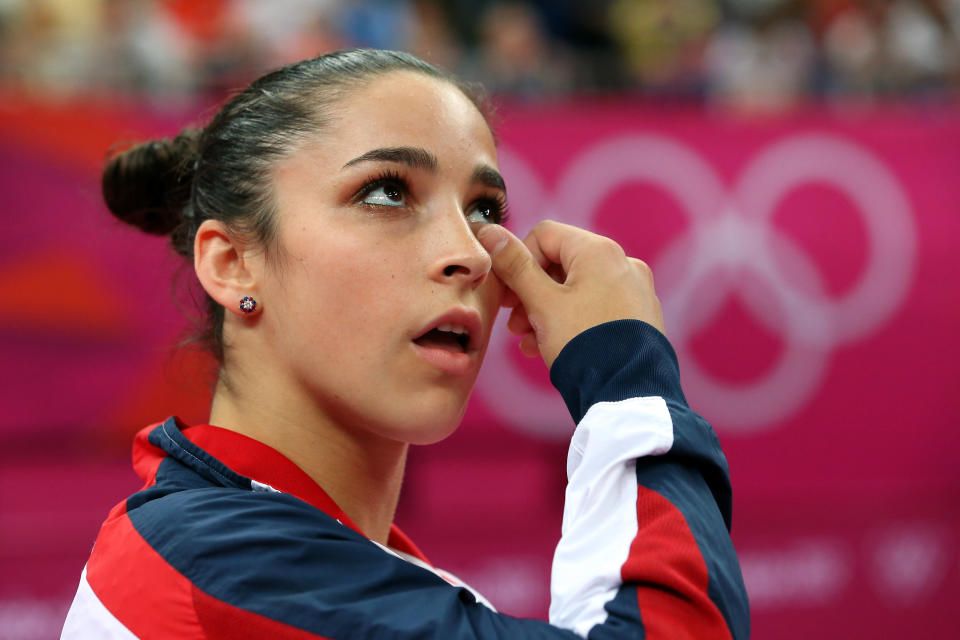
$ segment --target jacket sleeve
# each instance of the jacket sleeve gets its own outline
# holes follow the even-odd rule
[[[649,638],[692,639],[747,638],[749,631],[747,601],[729,533],[730,488],[725,461],[710,426],[689,410],[680,390],[675,357],[665,338],[648,324],[622,320],[590,329],[566,346],[550,372],[578,424],[570,448],[563,532],[554,560],[550,622],[514,618],[480,604],[468,589],[452,585],[435,573],[392,554],[314,508],[286,494],[210,488],[178,492],[126,512],[119,511],[104,526],[84,575],[89,584],[80,613],[64,628],[64,637],[359,639],[529,640]],[[94,619],[109,621],[115,635],[87,634]]]
[[[676,355],[666,338],[652,326],[639,321],[623,320],[602,324],[579,335],[565,347],[551,368],[551,380],[561,393],[577,425],[568,454],[568,478],[562,536],[554,557],[550,622],[594,640],[629,636],[627,629],[642,629],[644,639],[749,638],[749,605],[737,557],[729,535],[731,520],[731,488],[727,463],[711,426],[689,408],[680,386]]]

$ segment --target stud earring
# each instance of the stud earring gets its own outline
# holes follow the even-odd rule
[[[244,296],[240,301],[239,306],[240,310],[247,314],[253,313],[257,306],[257,303],[255,299],[249,296]]]

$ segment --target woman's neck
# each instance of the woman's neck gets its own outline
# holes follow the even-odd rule
[[[408,444],[384,438],[360,428],[337,424],[319,411],[269,401],[269,392],[256,385],[250,391],[234,392],[221,379],[216,388],[211,409],[210,424],[235,431],[264,443],[283,454],[314,480],[334,501],[363,533],[376,542],[386,545],[399,497],[405,465]]]

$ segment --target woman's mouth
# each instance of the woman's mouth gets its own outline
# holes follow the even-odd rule
[[[445,373],[456,375],[463,375],[474,371],[480,360],[476,357],[481,340],[481,322],[479,314],[474,310],[466,308],[458,308],[448,312],[430,322],[420,335],[412,339],[414,347],[421,358]]]
[[[415,343],[423,347],[446,350],[455,353],[466,353],[470,342],[470,332],[466,327],[451,323],[443,323],[418,338],[414,339]]]

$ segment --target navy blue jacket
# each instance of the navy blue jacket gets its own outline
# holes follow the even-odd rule
[[[184,428],[173,418],[142,431],[135,442],[134,466],[147,485],[113,509],[99,534],[64,627],[63,638],[192,638],[465,639],[536,638],[644,639],[746,639],[749,635],[749,608],[738,562],[730,537],[731,493],[727,464],[711,426],[689,408],[680,387],[676,356],[662,333],[639,321],[615,321],[588,330],[567,344],[551,369],[551,377],[578,425],[570,445],[562,536],[556,550],[551,581],[550,622],[514,618],[497,612],[457,578],[432,567],[410,540],[394,527],[386,548],[367,539],[319,486],[281,454],[261,443],[231,431],[207,425]]]

